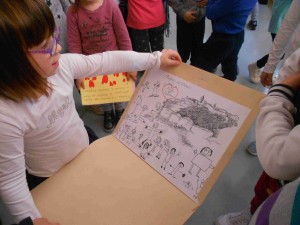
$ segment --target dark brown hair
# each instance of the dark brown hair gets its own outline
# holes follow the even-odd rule
[[[47,4],[42,0],[1,0],[0,3],[0,58],[0,98],[4,98],[19,102],[25,99],[33,100],[38,98],[38,96],[42,94],[48,96],[51,89],[46,79],[41,76],[34,68],[29,60],[28,49],[29,49],[42,43],[45,39],[50,37],[53,33],[55,28],[55,24],[53,16]]]

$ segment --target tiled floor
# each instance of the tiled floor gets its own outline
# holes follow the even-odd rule
[[[245,152],[245,148],[250,142],[254,140],[254,134],[255,126],[254,124],[244,139],[241,143],[236,152],[202,205],[197,210],[193,215],[186,223],[186,225],[209,225],[213,224],[213,220],[221,214],[233,211],[238,211],[243,209],[248,206],[253,194],[253,188],[262,170],[257,157],[251,156]],[[271,37],[267,30],[271,11],[269,6],[259,5],[260,9],[258,26],[255,31],[250,31],[246,29],[245,37],[245,41],[242,47],[239,57],[239,63],[240,73],[236,82],[262,92],[267,91],[261,85],[257,85],[249,82],[248,75],[247,65],[261,57],[269,51],[271,47]],[[75,90],[74,95],[79,113],[86,124],[93,128],[100,138],[108,134],[103,132],[102,125],[102,117],[97,116],[88,111],[85,111],[81,105],[78,93]],[[174,13],[170,9],[171,15],[171,34],[166,40],[165,48],[176,49],[176,26]],[[0,214],[4,225],[10,224],[9,217],[0,203]],[[210,21],[207,21],[206,33],[205,37],[207,38],[211,31]],[[219,67],[216,74],[221,74]]]

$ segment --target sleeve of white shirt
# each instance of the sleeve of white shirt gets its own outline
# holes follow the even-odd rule
[[[24,135],[16,118],[10,117],[9,113],[5,112],[4,109],[0,109],[0,182],[0,197],[17,223],[29,216],[33,219],[37,218],[41,216],[34,203],[26,181],[24,151]]]
[[[275,69],[286,50],[288,45],[289,44],[294,33],[300,31],[300,0],[294,0],[291,5],[284,19],[273,43],[271,52],[269,53],[269,57],[267,63],[264,68],[264,72],[269,73],[274,73]],[[286,55],[285,58],[289,57],[289,55]]]
[[[271,87],[267,96],[262,101],[260,104],[260,110],[256,124],[256,133],[257,151],[260,162],[263,168],[267,173],[270,176],[276,179],[288,180],[290,181],[295,179],[300,176],[300,152],[299,148],[300,142],[299,136],[300,132],[300,125],[295,126],[293,116],[295,112],[295,107],[291,100],[294,96],[294,93],[287,87],[279,85]],[[285,64],[280,71],[280,77],[283,79],[300,71],[300,49],[298,49],[286,60]]]
[[[276,81],[276,83],[280,83],[284,80],[289,76],[293,75],[298,72],[300,72],[300,48],[299,48],[289,57],[288,57],[284,63],[284,66],[280,69],[278,78]]]
[[[260,112],[257,119],[256,126],[256,135],[257,151],[260,162],[264,170],[270,176],[276,179],[286,180],[291,181],[300,176],[300,152],[299,148],[300,142],[299,138],[300,130],[300,126],[294,126],[294,122],[293,115],[295,111],[295,108],[293,104],[287,96],[293,97],[293,93],[289,89],[282,86],[273,86],[270,90],[269,94],[263,99],[260,105]]]
[[[64,66],[69,72],[73,74],[74,79],[78,79],[86,77],[91,77],[97,75],[103,75],[122,72],[127,71],[141,71],[149,69],[154,67],[158,68],[161,62],[160,60],[161,52],[147,53],[140,53],[132,51],[107,51],[107,52],[90,55],[87,56],[79,54],[66,54],[62,55],[63,64],[62,67],[62,70]]]

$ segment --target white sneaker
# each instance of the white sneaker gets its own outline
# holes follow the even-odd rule
[[[256,143],[256,141],[253,141],[255,142],[251,142],[246,148],[246,151],[250,154],[254,156],[257,156]]]
[[[251,82],[256,83],[256,84],[260,83],[260,81],[261,69],[257,67],[256,63],[252,63],[254,64],[249,64],[248,67],[249,75]]]
[[[231,213],[223,215],[217,218],[217,220],[213,223],[216,225],[248,225],[250,221],[252,216],[250,212],[250,208],[249,210],[248,208],[240,212],[236,213]]]

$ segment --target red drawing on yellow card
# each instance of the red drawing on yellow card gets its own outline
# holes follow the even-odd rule
[[[108,74],[87,78],[84,79],[85,89],[81,89],[81,96],[83,105],[89,105],[109,103],[118,102],[124,102],[129,101],[133,93],[135,86],[134,80],[129,79],[128,74],[125,72],[106,75]]]

